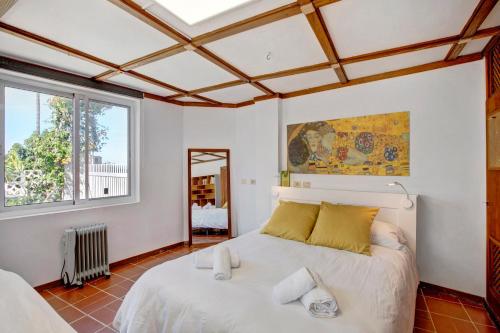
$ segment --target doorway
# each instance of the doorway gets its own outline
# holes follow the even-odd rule
[[[192,148],[188,150],[188,203],[189,245],[204,247],[229,239],[231,236],[231,203],[230,180],[230,150],[210,148],[198,149]]]

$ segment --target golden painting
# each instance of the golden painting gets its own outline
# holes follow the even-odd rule
[[[288,171],[295,173],[322,174],[354,175],[395,176],[409,176],[409,143],[410,139],[409,112],[392,113],[330,120],[291,125],[287,127]]]

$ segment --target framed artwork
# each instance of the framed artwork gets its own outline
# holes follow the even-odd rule
[[[288,170],[293,173],[352,175],[395,176],[409,176],[410,170],[409,150],[410,146],[410,135],[409,112],[392,113],[295,124],[287,126],[287,162]]]

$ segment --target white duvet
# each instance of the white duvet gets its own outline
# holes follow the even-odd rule
[[[228,229],[228,218],[227,209],[221,208],[213,208],[209,209],[192,209],[192,228],[205,228]]]
[[[335,333],[412,333],[418,277],[414,257],[407,248],[399,251],[372,245],[372,257],[323,247],[313,246],[260,234],[255,231],[223,243],[230,249],[239,253],[241,260],[241,268],[232,270],[232,280],[218,281],[213,279],[211,270],[194,269],[192,254],[152,268],[145,273],[130,290],[116,316],[114,324],[121,333],[192,332],[204,333],[213,332],[266,333],[322,332]],[[281,306],[272,301],[272,289],[274,285],[303,266],[317,272],[337,299],[340,311],[336,318],[312,318],[298,301]]]
[[[76,333],[76,331],[57,314],[54,310],[29,284],[18,275],[0,269],[0,332],[17,333]]]

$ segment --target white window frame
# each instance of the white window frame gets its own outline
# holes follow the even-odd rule
[[[10,219],[88,209],[129,204],[134,204],[140,202],[139,190],[140,186],[140,164],[139,160],[140,138],[140,101],[137,99],[70,85],[43,79],[35,79],[24,75],[20,76],[0,73],[0,180],[2,187],[0,194],[0,221]],[[73,130],[72,141],[73,147],[73,200],[8,207],[5,206],[5,159],[6,155],[5,148],[5,87],[29,90],[64,97],[72,98],[74,103]],[[85,188],[85,199],[80,198],[80,168],[79,159],[80,151],[79,147],[80,141],[80,107],[79,102],[83,99],[86,110],[90,101],[99,102],[128,108],[128,195],[111,197],[89,198],[89,190]],[[86,183],[88,188],[88,158],[85,159]]]

